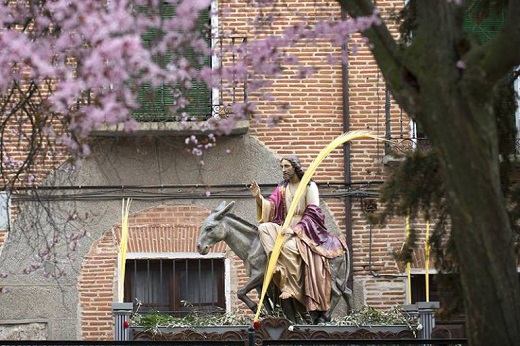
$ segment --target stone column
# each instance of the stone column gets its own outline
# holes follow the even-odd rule
[[[130,315],[133,310],[133,303],[113,303],[112,308],[114,316],[115,321],[114,326],[114,335],[116,341],[128,341],[130,338],[129,329],[128,327]]]
[[[405,316],[412,319],[417,319],[418,317],[418,309],[416,304],[405,304],[407,305],[402,305],[401,308],[402,311]]]
[[[435,311],[439,308],[440,304],[436,300],[431,302],[418,302],[416,303],[418,311],[419,316],[419,320],[423,328],[419,332],[419,337],[423,339],[430,339],[431,337],[432,331],[435,326]]]

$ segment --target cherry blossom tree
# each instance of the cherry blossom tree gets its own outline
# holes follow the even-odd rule
[[[210,29],[202,30],[196,25],[200,14],[210,6],[210,0],[126,0],[40,1],[10,0],[0,5],[0,52],[0,94],[2,98],[1,136],[2,142],[0,153],[4,186],[32,184],[38,176],[31,168],[52,157],[48,162],[61,162],[64,148],[77,157],[89,155],[88,134],[103,125],[118,124],[126,131],[133,131],[138,125],[131,112],[139,107],[137,100],[140,86],[146,85],[152,87],[169,86],[166,91],[174,101],[170,109],[182,122],[191,117],[184,109],[188,102],[184,93],[197,81],[204,81],[210,88],[224,81],[236,83],[248,81],[248,93],[260,92],[263,97],[268,97],[262,89],[269,84],[269,79],[283,72],[282,64],[297,64],[295,58],[287,55],[283,48],[290,47],[300,41],[326,37],[339,44],[354,32],[367,28],[380,19],[373,13],[356,20],[318,23],[314,29],[303,25],[289,28],[281,35],[269,35],[263,39],[236,47],[223,47],[239,56],[238,62],[230,66],[211,67],[199,66],[185,56],[187,51],[202,59],[221,53],[209,46],[206,36]],[[228,133],[237,120],[254,114],[255,104],[234,102],[232,116],[226,119],[209,119],[208,124],[215,134]],[[18,143],[31,149],[23,153],[8,147],[6,143]],[[258,5],[268,11],[272,1],[261,1]],[[144,42],[144,35],[154,34],[152,41]],[[166,10],[173,12],[169,17],[161,15]],[[265,26],[268,21],[257,21]]]
[[[151,0],[41,0],[37,1],[11,0],[0,4],[0,52],[1,138],[0,157],[4,187],[10,189],[20,184],[33,184],[41,175],[35,168],[46,162],[59,162],[69,156],[63,154],[63,149],[69,149],[79,157],[89,155],[88,134],[103,124],[119,124],[130,132],[137,126],[131,112],[140,106],[136,103],[139,87],[146,84],[151,86],[170,85],[169,93],[176,100],[171,107],[186,120],[190,114],[182,114],[187,101],[183,93],[199,79],[211,87],[225,79],[247,80],[249,93],[257,92],[266,98],[271,97],[265,91],[270,79],[282,73],[284,64],[298,65],[297,59],[285,50],[298,42],[328,39],[341,46],[358,30],[366,39],[395,99],[406,112],[421,125],[439,155],[439,169],[447,187],[453,239],[459,260],[471,344],[515,345],[520,343],[520,293],[511,226],[501,188],[496,121],[491,105],[494,86],[520,63],[520,2],[515,0],[481,0],[481,4],[502,6],[506,12],[504,24],[494,39],[482,46],[466,36],[462,28],[463,14],[474,1],[464,0],[408,1],[414,13],[411,18],[412,40],[405,43],[396,41],[371,0],[337,0],[338,5],[351,17],[344,20],[295,25],[278,35],[271,35],[232,49],[243,58],[232,67],[198,68],[183,54],[189,50],[206,57],[215,53],[207,44],[202,32],[195,29],[199,13],[210,6],[210,0],[155,1]],[[237,102],[233,107],[234,118],[208,120],[216,134],[227,132],[240,117],[255,116],[255,104]],[[271,9],[276,7],[276,0],[259,0],[250,2],[262,9],[257,25],[269,25]],[[176,15],[166,18],[159,15],[165,3],[172,5]],[[143,44],[143,36],[152,29],[158,34],[148,47]],[[7,143],[27,144],[29,149],[20,153]],[[156,56],[169,56],[166,64],[157,64]],[[300,68],[301,78],[313,71],[308,68]]]
[[[180,2],[176,5],[177,17],[165,19],[159,15],[163,1],[130,1],[126,0],[106,1],[13,1],[4,1],[0,7],[1,26],[0,39],[1,49],[0,64],[0,94],[2,98],[1,157],[4,186],[32,183],[36,175],[31,172],[33,167],[53,155],[61,155],[66,148],[79,157],[88,155],[89,150],[86,139],[90,132],[103,124],[121,124],[129,132],[137,125],[130,112],[137,107],[137,89],[143,83],[159,84],[186,85],[196,78],[200,78],[207,71],[194,69],[182,54],[173,55],[169,64],[160,67],[153,57],[169,51],[185,51],[187,46],[203,55],[209,55],[209,48],[201,32],[193,29],[201,9],[209,7],[209,0]],[[162,33],[150,47],[144,47],[142,40],[143,34],[155,29]],[[12,148],[13,143],[22,144],[30,149],[23,153]],[[183,102],[182,95],[178,95],[176,106],[181,107]]]
[[[80,240],[89,235],[84,229],[90,217],[77,212],[73,206],[60,206],[38,198],[38,187],[44,180],[46,186],[66,184],[50,181],[63,178],[68,170],[73,171],[74,164],[90,154],[89,134],[102,126],[115,124],[130,132],[138,127],[133,112],[141,106],[138,101],[141,88],[163,88],[173,101],[169,111],[173,120],[185,125],[192,119],[187,109],[189,101],[186,95],[194,84],[202,82],[209,88],[226,83],[247,83],[249,94],[257,93],[260,99],[271,99],[265,90],[271,79],[284,72],[284,64],[298,65],[298,61],[285,50],[300,42],[326,38],[340,44],[353,33],[380,21],[376,12],[356,20],[318,23],[315,28],[303,25],[288,28],[280,35],[266,35],[263,39],[236,46],[216,48],[208,44],[209,25],[200,27],[199,18],[211,5],[211,0],[76,0],[42,0],[36,1],[10,0],[0,3],[0,134],[1,190],[10,194],[22,190],[31,190],[31,199],[16,202],[30,207],[17,217],[19,234],[29,246],[34,246],[35,259],[29,259],[24,273],[40,272],[46,277],[60,278],[64,267],[74,259],[74,252]],[[225,119],[215,115],[202,125],[211,130],[204,141],[192,135],[184,141],[196,156],[213,145],[218,135],[228,133],[238,120],[255,116],[255,103],[235,102],[230,105],[233,114]],[[238,57],[236,64],[209,67],[199,62],[210,57],[228,52]],[[273,3],[268,0],[257,4],[267,15]],[[257,26],[269,29],[270,18],[258,18]],[[313,71],[301,67],[301,77]],[[220,39],[233,33],[218,33]],[[19,205],[13,205],[16,215]],[[16,241],[11,231],[10,241]],[[0,278],[9,274],[2,272]]]

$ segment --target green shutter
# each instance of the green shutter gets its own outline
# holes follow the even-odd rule
[[[499,134],[499,143],[500,149],[510,153],[515,151],[515,140],[514,135],[510,135],[515,131],[515,114],[517,107],[516,95],[514,89],[511,77],[513,71],[496,85],[495,89],[494,106],[494,112],[497,118],[497,123]],[[466,13],[464,24],[464,30],[473,33],[480,44],[485,44],[495,37],[504,22],[506,13],[504,9],[499,11],[493,10],[489,3],[480,2],[479,0],[471,0],[469,9]]]
[[[190,89],[174,85],[166,85],[156,88],[152,88],[150,84],[141,85],[138,91],[137,101],[141,107],[132,113],[136,119],[140,121],[176,121],[180,119],[182,112],[186,112],[190,118],[195,117],[201,120],[205,120],[211,116],[211,91],[203,81],[194,80]],[[185,52],[185,56],[192,64],[198,68],[205,66],[210,66],[211,61],[210,57],[204,57],[204,61],[200,63],[201,53],[197,54],[191,49]],[[173,90],[180,90],[182,94],[190,104],[183,109],[173,113],[172,108],[174,101],[172,94]],[[198,25],[198,29],[205,34],[209,47],[211,38],[210,34],[206,34],[210,20],[209,14],[210,12],[208,8],[200,14]],[[154,39],[163,33],[157,28],[152,28],[142,36],[144,47],[150,47]],[[164,3],[161,9],[161,16],[165,18],[170,18],[175,14],[174,7],[170,4]],[[171,59],[171,54],[166,54],[163,56],[155,56],[156,62],[161,66],[165,66]],[[147,11],[146,7],[142,7],[137,10],[142,13]]]
[[[187,90],[183,90],[183,94],[189,102],[189,105],[184,109],[190,117],[196,117],[199,119],[208,119],[211,115],[211,91],[205,82],[197,80],[193,80],[192,87]],[[198,24],[198,30],[203,33],[208,43],[209,47],[211,43],[211,33],[209,32],[210,18],[210,11],[208,9],[200,13]],[[211,56],[203,56],[199,53],[195,53],[190,48],[186,53],[186,58],[195,66],[199,69],[205,66],[211,66]]]
[[[466,13],[464,20],[464,30],[473,33],[477,38],[480,44],[485,44],[495,36],[505,20],[505,12],[500,10],[499,14],[491,9],[486,9],[486,14],[483,14],[482,5],[476,0],[472,0],[470,6]]]

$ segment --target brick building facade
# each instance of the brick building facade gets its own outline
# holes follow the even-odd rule
[[[15,217],[9,233],[0,231],[0,243],[4,243],[0,270],[11,273],[0,285],[9,288],[9,294],[0,294],[0,325],[46,322],[48,339],[113,339],[113,321],[111,304],[117,300],[119,278],[118,254],[121,226],[121,199],[132,198],[129,221],[128,259],[199,258],[195,246],[200,224],[222,200],[237,199],[236,214],[254,223],[254,203],[245,186],[253,179],[258,179],[265,195],[281,178],[277,159],[285,154],[298,155],[304,167],[308,166],[323,148],[344,131],[367,130],[380,137],[412,139],[410,121],[386,93],[385,83],[368,49],[359,36],[355,35],[349,43],[348,66],[324,64],[328,54],[339,56],[341,49],[323,42],[312,46],[301,45],[293,48],[301,63],[320,66],[313,75],[305,79],[295,78],[296,70],[288,67],[285,77],[275,80],[270,90],[277,101],[287,102],[289,109],[275,128],[252,120],[234,134],[218,139],[216,147],[208,149],[201,158],[186,151],[185,137],[192,134],[183,130],[165,130],[127,135],[108,131],[96,133],[92,138],[92,154],[57,186],[75,186],[76,198],[48,199],[53,208],[76,211],[85,216],[81,224],[90,234],[80,242],[70,269],[59,279],[47,281],[36,272],[29,275],[20,274],[33,254],[29,241],[21,240],[19,230],[29,225]],[[351,247],[352,261],[351,283],[354,293],[355,309],[367,305],[380,309],[387,309],[408,302],[409,296],[404,273],[390,254],[404,242],[405,220],[394,220],[384,227],[370,227],[363,215],[368,201],[377,197],[377,189],[388,168],[384,141],[362,139],[337,149],[321,164],[313,178],[320,186],[322,207],[326,210],[328,228],[346,238]],[[314,20],[341,16],[339,7],[334,1],[286,1],[276,11],[277,19],[268,33],[275,33],[304,17]],[[247,1],[225,0],[218,2],[218,31],[233,31],[234,35],[252,40],[263,37],[250,23],[256,11]],[[224,263],[226,310],[251,313],[236,297],[236,290],[247,280],[243,265],[222,242],[211,253]],[[258,102],[259,113],[265,118],[278,112],[276,102],[263,101],[252,94],[248,100]],[[393,9],[402,5],[403,1],[377,1],[384,16],[388,16]],[[19,215],[30,214],[34,207],[30,202],[22,205]],[[418,259],[413,271],[423,273],[423,261]],[[425,225],[414,225],[422,230]]]

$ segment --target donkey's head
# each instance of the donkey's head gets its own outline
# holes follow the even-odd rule
[[[235,203],[233,200],[228,205],[224,200],[207,218],[202,224],[200,230],[199,238],[197,244],[197,250],[199,253],[204,255],[208,253],[211,247],[223,240],[226,236],[226,232],[225,227],[222,227],[222,222],[224,215],[230,211],[233,207]]]

